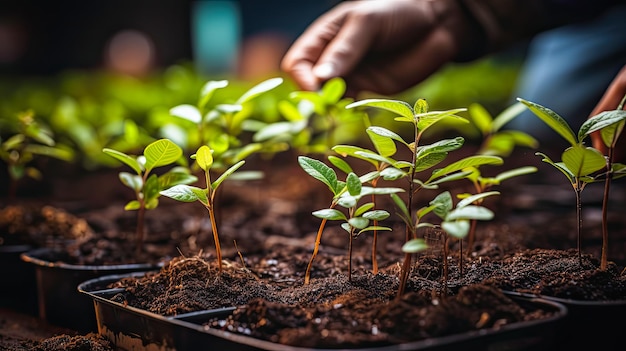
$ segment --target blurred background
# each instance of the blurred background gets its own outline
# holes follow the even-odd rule
[[[89,1],[64,0],[56,1],[25,0],[3,0],[0,4],[0,72],[4,75],[51,75],[70,69],[109,69],[127,74],[139,75],[185,61],[194,61],[199,72],[209,74],[238,74],[246,79],[261,74],[265,71],[277,71],[277,63],[291,42],[318,16],[336,4],[338,0],[301,1],[253,0],[213,1],[179,0]]]

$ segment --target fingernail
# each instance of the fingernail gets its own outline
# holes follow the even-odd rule
[[[313,72],[314,75],[321,79],[326,79],[333,78],[335,75],[335,65],[329,62],[327,63],[323,63],[314,67]]]

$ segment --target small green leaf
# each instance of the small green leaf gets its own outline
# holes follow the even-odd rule
[[[142,190],[143,186],[143,181],[141,176],[132,174],[127,172],[120,172],[118,175],[121,182],[126,186],[132,189],[136,192],[140,192]]]
[[[335,156],[330,155],[329,157],[328,155],[328,159],[333,165],[347,174],[353,171],[351,167],[347,162],[340,158]]]
[[[346,90],[346,83],[342,78],[338,77],[334,77],[325,82],[321,90],[321,94],[327,104],[336,104],[343,96]]]
[[[210,100],[214,94],[217,89],[225,88],[230,83],[226,80],[220,80],[218,81],[208,81],[202,88],[200,94],[198,105],[200,109],[203,109]],[[200,122],[199,119],[195,124]]]
[[[598,114],[586,120],[580,127],[578,137],[580,142],[588,135],[594,132],[615,124],[626,120],[626,110],[613,110],[611,111],[605,111]]]
[[[481,104],[477,103],[471,103],[468,108],[468,112],[471,119],[474,124],[479,130],[483,136],[489,135],[492,131],[492,127],[493,119],[491,115]]]
[[[491,128],[491,132],[494,133],[498,131],[506,124],[522,113],[527,107],[519,102],[513,104],[508,107],[495,117],[492,123]]]
[[[333,220],[347,220],[347,217],[341,211],[334,209],[324,209],[322,210],[318,210],[311,213],[316,217],[324,219]]]
[[[517,98],[518,101],[525,105],[538,117],[552,129],[560,135],[573,146],[579,143],[576,136],[566,120],[550,109],[535,103],[519,98]]]
[[[149,202],[153,199],[157,198],[159,195],[160,187],[159,189],[158,177],[156,174],[152,174],[146,181],[145,186],[144,184],[143,192],[145,197],[145,201]]]
[[[199,201],[205,205],[209,204],[205,189],[203,189],[187,185],[180,184],[167,189],[160,192],[161,195],[183,202],[190,202]]]
[[[374,207],[374,203],[370,202],[360,206],[354,213],[354,216],[362,216],[362,214]]]
[[[141,209],[140,208],[140,202],[136,200],[132,200],[125,205],[124,210],[128,211]]]
[[[245,161],[246,160],[242,160],[237,163],[233,165],[230,167],[225,171],[211,184],[211,189],[215,190],[219,187],[221,183],[242,166],[244,165]]]
[[[402,247],[402,251],[408,253],[416,253],[428,249],[428,246],[423,238],[417,238],[416,239],[412,239],[406,242]]]
[[[273,89],[282,84],[283,80],[282,78],[271,78],[260,83],[250,89],[246,92],[237,100],[237,104],[242,104],[253,99],[254,98],[264,93]]]
[[[150,172],[153,168],[168,165],[178,160],[182,155],[182,149],[171,141],[167,139],[160,139],[149,144],[144,150],[144,155],[146,158],[145,169],[146,167],[146,172]]]
[[[453,207],[453,203],[451,195],[449,191],[444,191],[438,195],[432,200],[428,204],[436,206],[433,211],[437,216],[443,219],[446,218],[447,214],[451,211]]]
[[[564,151],[562,156],[562,160],[566,167],[578,178],[589,175],[594,172],[598,171],[606,166],[606,159],[598,150],[590,147],[585,147],[581,145],[577,145],[569,148]]]
[[[346,106],[347,109],[349,109],[361,106],[367,106],[381,108],[397,114],[404,117],[409,118],[412,120],[414,115],[413,110],[409,104],[403,101],[398,100],[382,99],[366,99],[354,102]]]
[[[500,192],[496,191],[490,191],[488,192],[480,193],[469,196],[460,201],[459,202],[456,207],[457,209],[462,208],[475,202],[483,199],[487,197],[500,194]]]
[[[359,178],[356,174],[351,172],[352,173],[349,173],[346,179],[346,183],[348,190],[348,191],[352,196],[356,196],[360,195],[362,186],[361,182]]]
[[[481,155],[475,155],[464,158],[449,165],[441,169],[433,171],[432,176],[429,178],[432,179],[458,171],[468,167],[474,167],[482,165],[499,165],[503,164],[503,159],[497,156]]]
[[[334,170],[322,162],[305,156],[298,156],[298,162],[302,169],[309,175],[327,185],[333,194],[337,195],[340,190],[338,187],[338,183],[337,176]]]
[[[361,229],[366,228],[369,224],[370,221],[368,219],[361,217],[356,217],[348,219],[348,223],[353,227],[357,229]]]
[[[182,104],[184,105],[179,105],[170,109],[170,115],[181,118],[187,120],[196,124],[199,124],[202,120],[202,115],[199,110],[195,106],[187,104]]]
[[[175,185],[182,184],[190,184],[197,181],[199,179],[193,175],[185,172],[170,171],[158,177],[159,189],[162,190],[166,189]]]
[[[391,181],[403,178],[403,177],[407,176],[407,173],[394,167],[388,167],[380,171],[380,176],[385,180]]]
[[[460,220],[451,222],[446,221],[442,222],[441,225],[442,229],[448,234],[456,238],[461,239],[465,237],[468,233],[470,228],[470,224],[469,220]]]
[[[385,210],[374,210],[372,211],[366,212],[362,214],[362,217],[372,220],[376,220],[379,221],[387,219],[390,215],[390,213]]]
[[[132,168],[137,174],[142,174],[142,167],[137,159],[116,150],[110,149],[105,147],[102,151],[106,154],[113,157],[118,160]]]
[[[490,220],[494,217],[494,213],[490,210],[484,207],[480,206],[471,205],[467,205],[460,208],[456,208],[449,212],[444,221],[469,220]]]
[[[213,158],[211,149],[208,146],[204,145],[197,150],[195,157],[197,163],[202,170],[206,172],[210,169],[213,164]]]

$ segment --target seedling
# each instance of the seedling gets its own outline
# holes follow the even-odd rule
[[[574,134],[568,123],[560,116],[550,109],[535,103],[518,98],[518,100],[528,107],[534,114],[571,144],[561,155],[562,162],[555,162],[543,153],[537,151],[536,155],[543,156],[543,161],[553,166],[564,174],[574,189],[576,201],[577,235],[577,244],[579,260],[582,260],[582,207],[581,194],[587,184],[598,181],[603,174],[597,173],[608,166],[604,156],[599,150],[584,145],[584,139],[592,132],[602,130],[602,135],[604,142],[614,146],[623,127],[623,122],[626,117],[626,113],[622,111],[613,111],[595,116],[581,125],[578,134]],[[617,176],[623,176],[623,165],[612,165],[606,177]],[[618,173],[610,173],[614,169]]]
[[[378,183],[381,179],[388,181],[392,181],[406,176],[405,172],[391,166],[390,160],[384,157],[389,157],[394,155],[396,151],[395,144],[388,139],[381,138],[370,130],[366,131],[375,148],[376,152],[361,147],[349,145],[336,145],[331,149],[344,157],[348,156],[365,161],[371,164],[374,168],[372,179],[368,182],[374,187],[377,187]],[[377,256],[377,245],[378,231],[374,228],[373,235],[371,258],[372,262],[372,273],[376,275],[378,271]],[[344,160],[335,156],[331,155],[327,157],[331,163],[343,171],[347,174],[353,171],[352,167]],[[371,201],[376,209],[376,194],[371,194]],[[375,218],[372,223],[377,226],[377,221]]]
[[[352,263],[352,247],[353,239],[365,232],[372,231],[391,231],[391,228],[383,226],[375,225],[370,226],[370,220],[380,221],[389,217],[389,212],[382,210],[376,210],[372,202],[359,205],[361,198],[365,196],[375,194],[379,195],[384,194],[391,194],[404,191],[403,189],[386,187],[372,187],[362,186],[363,179],[360,179],[355,173],[351,172],[347,175],[345,186],[346,191],[341,191],[335,202],[340,206],[345,208],[349,211],[347,216],[342,212],[334,208],[320,210],[313,212],[313,216],[328,220],[339,220],[344,221],[340,226],[349,233],[349,255],[348,280],[351,281]]]
[[[448,235],[461,240],[468,234],[471,226],[471,220],[491,220],[495,214],[492,211],[482,206],[472,205],[472,203],[478,202],[486,197],[500,194],[496,191],[486,192],[470,196],[459,201],[455,208],[451,195],[447,190],[433,199],[430,203],[432,207],[432,212],[442,219],[441,227],[446,234],[443,241],[443,259],[444,265],[443,276],[444,286],[447,281],[448,271],[448,263],[447,259],[448,255]],[[462,276],[462,261],[463,256],[459,254],[459,271]]]
[[[185,184],[176,185],[160,192],[163,195],[182,202],[193,202],[198,201],[208,210],[211,223],[218,265],[220,274],[222,271],[222,256],[216,216],[216,205],[215,196],[220,185],[232,174],[246,162],[242,160],[233,165],[225,171],[213,182],[211,182],[210,169],[214,166],[213,151],[207,146],[203,144],[191,158],[195,160],[198,166],[204,171],[206,187],[205,189]]]
[[[532,166],[525,166],[502,172],[493,177],[487,177],[482,175],[479,167],[469,167],[466,169],[472,172],[465,177],[472,182],[475,190],[475,194],[479,194],[484,193],[488,190],[506,180],[514,177],[537,172],[537,168]],[[477,223],[477,220],[471,220],[471,226],[467,238],[468,244],[467,255],[470,255],[475,242],[475,235]],[[472,195],[469,194],[459,194],[458,198],[466,198]],[[481,205],[483,199],[481,198],[476,201],[475,205]]]
[[[501,128],[525,110],[525,106],[519,102],[510,106],[504,110],[494,118],[483,106],[477,103],[470,104],[468,108],[468,112],[470,119],[480,132],[483,139],[478,154],[506,157],[510,155],[516,146],[520,146],[535,149],[539,146],[538,141],[530,135],[524,132],[516,130],[501,130]]]
[[[250,101],[277,87],[283,82],[283,78],[272,78],[256,85],[237,98],[235,102],[221,101],[213,101],[217,90],[225,88],[229,85],[228,80],[208,81],[203,87],[196,105],[184,104],[173,107],[170,111],[171,115],[194,123],[198,129],[197,145],[207,145],[212,150],[214,161],[212,165],[215,169],[225,169],[243,159],[256,152],[265,151],[274,152],[285,148],[283,144],[270,142],[266,143],[255,142],[249,143],[239,139],[244,130],[256,132],[259,126],[249,119],[253,110]]]
[[[254,135],[254,141],[259,142],[269,140],[283,140],[288,142],[290,146],[305,154],[329,154],[332,147],[338,143],[352,142],[359,135],[363,128],[364,117],[363,113],[353,111],[345,108],[354,100],[347,98],[342,98],[346,90],[346,85],[343,79],[337,77],[326,81],[319,92],[301,91],[296,91],[289,94],[290,100],[283,100],[278,103],[278,109],[285,120],[264,126]]]
[[[626,111],[624,111],[624,106],[626,102],[626,95],[615,110],[602,112],[588,119],[581,127],[581,129],[589,129],[584,133],[588,135],[599,131],[601,139],[607,149],[606,166],[608,173],[605,179],[605,183],[603,196],[602,219],[602,231],[603,235],[601,257],[601,270],[606,270],[608,262],[608,206],[611,180],[626,176],[626,166],[622,164],[614,162],[614,152],[618,139],[623,131],[626,120]]]
[[[10,181],[8,189],[8,197],[9,201],[13,201],[16,196],[19,181],[27,176],[34,179],[41,179],[43,174],[35,167],[30,165],[35,158],[41,156],[51,157],[69,162],[73,160],[74,153],[69,149],[56,146],[52,133],[47,129],[40,125],[34,118],[33,111],[29,110],[18,114],[17,118],[18,128],[17,132],[4,141],[0,138],[0,159],[6,163]]]
[[[384,99],[367,99],[350,104],[347,108],[366,106],[384,109],[399,115],[395,120],[400,122],[411,123],[414,131],[414,136],[412,142],[407,142],[399,135],[385,128],[373,126],[368,128],[369,135],[378,139],[377,143],[385,148],[385,155],[358,151],[354,153],[364,157],[382,161],[405,173],[408,183],[407,200],[403,201],[395,194],[390,195],[397,205],[401,207],[400,215],[405,223],[405,241],[418,238],[416,232],[417,228],[412,217],[413,196],[421,189],[436,189],[440,183],[461,179],[467,176],[469,172],[463,170],[468,167],[486,164],[502,164],[501,157],[486,155],[476,155],[465,158],[440,169],[434,170],[429,178],[424,181],[417,178],[417,174],[433,167],[442,162],[450,152],[459,149],[465,141],[462,137],[441,140],[430,145],[420,146],[421,137],[427,129],[446,118],[453,118],[468,123],[465,119],[456,115],[465,109],[454,109],[446,111],[428,111],[428,103],[421,98],[412,106],[403,101]],[[412,252],[406,251],[402,269],[402,274],[397,297],[403,295],[411,265]],[[396,154],[395,142],[406,146],[410,152],[411,160],[396,161],[389,156]]]
[[[137,210],[136,245],[137,254],[141,251],[145,237],[144,223],[145,211],[158,208],[160,192],[174,185],[191,183],[197,180],[185,167],[176,167],[159,176],[151,172],[156,168],[170,165],[180,160],[183,151],[178,145],[167,139],[159,139],[146,146],[141,156],[128,155],[122,152],[108,148],[101,150],[106,154],[125,164],[135,171],[135,174],[124,172],[119,172],[119,178],[123,184],[133,190],[136,198],[127,203],[124,208],[126,211]]]

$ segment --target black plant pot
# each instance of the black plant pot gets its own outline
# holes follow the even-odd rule
[[[97,323],[92,300],[77,290],[78,285],[87,280],[113,274],[123,274],[131,272],[146,271],[158,269],[161,265],[154,263],[107,265],[74,265],[52,260],[51,257],[55,257],[55,249],[45,248],[39,248],[21,254],[21,259],[35,270],[39,317],[50,324],[75,330],[82,333],[97,332]]]
[[[19,255],[33,249],[31,245],[2,245],[0,248],[0,264],[4,275],[3,280],[6,284],[0,291],[0,307],[7,308],[23,313],[34,316],[38,315],[37,295],[35,273],[35,267],[21,260]]]
[[[558,332],[559,345],[566,349],[605,350],[624,350],[626,346],[624,339],[624,327],[622,321],[626,315],[626,300],[612,301],[590,301],[567,299],[549,296],[541,296],[512,292],[506,292],[510,295],[530,298],[538,297],[564,305],[568,311],[567,315],[560,326]]]
[[[93,299],[97,318],[98,332],[111,340],[118,347],[124,350],[176,350],[180,351],[201,349],[208,350],[231,350],[321,351],[325,349],[316,349],[284,345],[226,331],[205,327],[204,323],[213,318],[226,318],[234,311],[235,307],[194,312],[167,317],[113,301],[112,297],[125,290],[120,288],[110,289],[106,286],[125,277],[132,276],[139,277],[146,272],[136,272],[128,275],[111,275],[85,281],[78,286],[78,291]],[[566,307],[560,303],[534,297],[513,296],[520,305],[533,307],[553,312],[550,318],[506,325],[497,330],[485,330],[475,331],[395,345],[365,348],[357,348],[352,350],[367,351],[426,350],[433,351],[456,350],[553,350],[557,347],[555,337],[561,322],[567,313]]]

